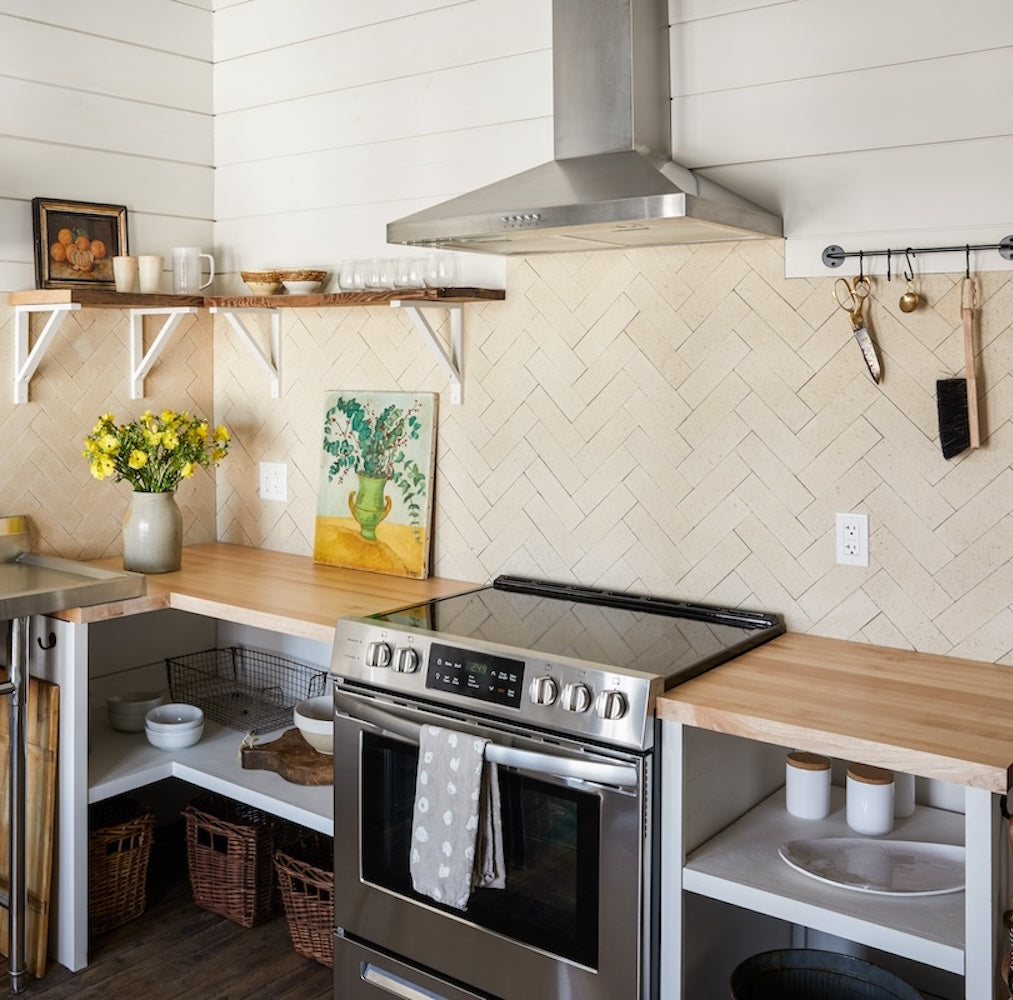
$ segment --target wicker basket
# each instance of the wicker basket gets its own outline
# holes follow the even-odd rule
[[[204,796],[185,808],[187,859],[194,900],[198,906],[219,914],[245,927],[251,927],[270,918],[277,910],[272,859],[279,823],[274,817],[255,808],[220,796]]]
[[[328,967],[333,967],[334,925],[334,907],[333,890],[334,884],[333,863],[323,868],[282,851],[275,854],[275,865],[292,942],[295,951]],[[314,852],[314,860],[324,861],[324,850]]]
[[[121,798],[101,803],[92,808],[89,838],[89,932],[94,935],[121,925],[141,915],[145,911],[147,874],[154,832],[154,814],[133,799]]]

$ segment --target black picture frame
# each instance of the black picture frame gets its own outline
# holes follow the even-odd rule
[[[127,226],[127,210],[124,206],[37,197],[32,199],[36,287],[40,289],[65,288],[96,288],[111,289],[115,287],[111,258],[128,253]]]

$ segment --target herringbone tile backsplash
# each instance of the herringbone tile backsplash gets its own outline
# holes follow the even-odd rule
[[[1013,408],[1013,278],[997,271],[981,275],[980,349],[984,447],[946,462],[939,450],[934,381],[962,371],[959,274],[925,277],[916,284],[927,304],[907,315],[897,307],[904,282],[877,280],[869,313],[884,361],[884,382],[875,386],[832,294],[833,278],[785,280],[780,243],[762,242],[511,259],[506,301],[464,307],[464,405],[451,406],[445,377],[404,312],[382,307],[284,311],[282,395],[272,400],[263,372],[223,320],[214,321],[214,417],[232,427],[236,445],[217,476],[217,536],[221,541],[311,554],[325,389],[402,389],[440,392],[433,567],[435,574],[483,582],[504,571],[781,611],[793,630],[1005,662],[1013,662]],[[32,389],[33,405],[1,409],[18,469],[6,468],[2,486],[8,507],[34,515],[49,546],[68,555],[116,552],[123,501],[108,484],[91,484],[77,447],[55,446],[71,435],[76,446],[99,412],[187,405],[205,407],[211,392],[210,320],[204,316],[181,334],[149,378],[150,400],[127,401],[125,314],[81,311],[68,343],[53,346]],[[835,565],[834,513],[868,512],[871,537],[869,569]],[[289,503],[263,502],[257,496],[257,465],[263,460],[288,464]],[[187,542],[213,535],[199,483],[188,500]]]

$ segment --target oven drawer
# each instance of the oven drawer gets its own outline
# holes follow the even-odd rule
[[[334,956],[334,994],[344,1000],[389,1000],[393,997],[403,1000],[499,1000],[491,994],[473,991],[448,982],[430,973],[369,948],[338,934],[335,939]]]

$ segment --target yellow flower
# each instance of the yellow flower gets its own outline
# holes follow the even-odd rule
[[[168,492],[176,489],[182,479],[192,477],[198,468],[207,468],[220,462],[229,449],[229,432],[221,426],[215,432],[213,442],[209,437],[209,420],[166,408],[157,416],[148,411],[130,422],[118,425],[112,414],[103,414],[83,443],[82,456],[88,461],[90,473],[97,479],[114,478],[117,483],[125,479],[137,490],[145,492]]]
[[[219,425],[216,429],[214,435],[214,440],[217,442],[229,442],[231,438],[229,431],[224,425]]]

